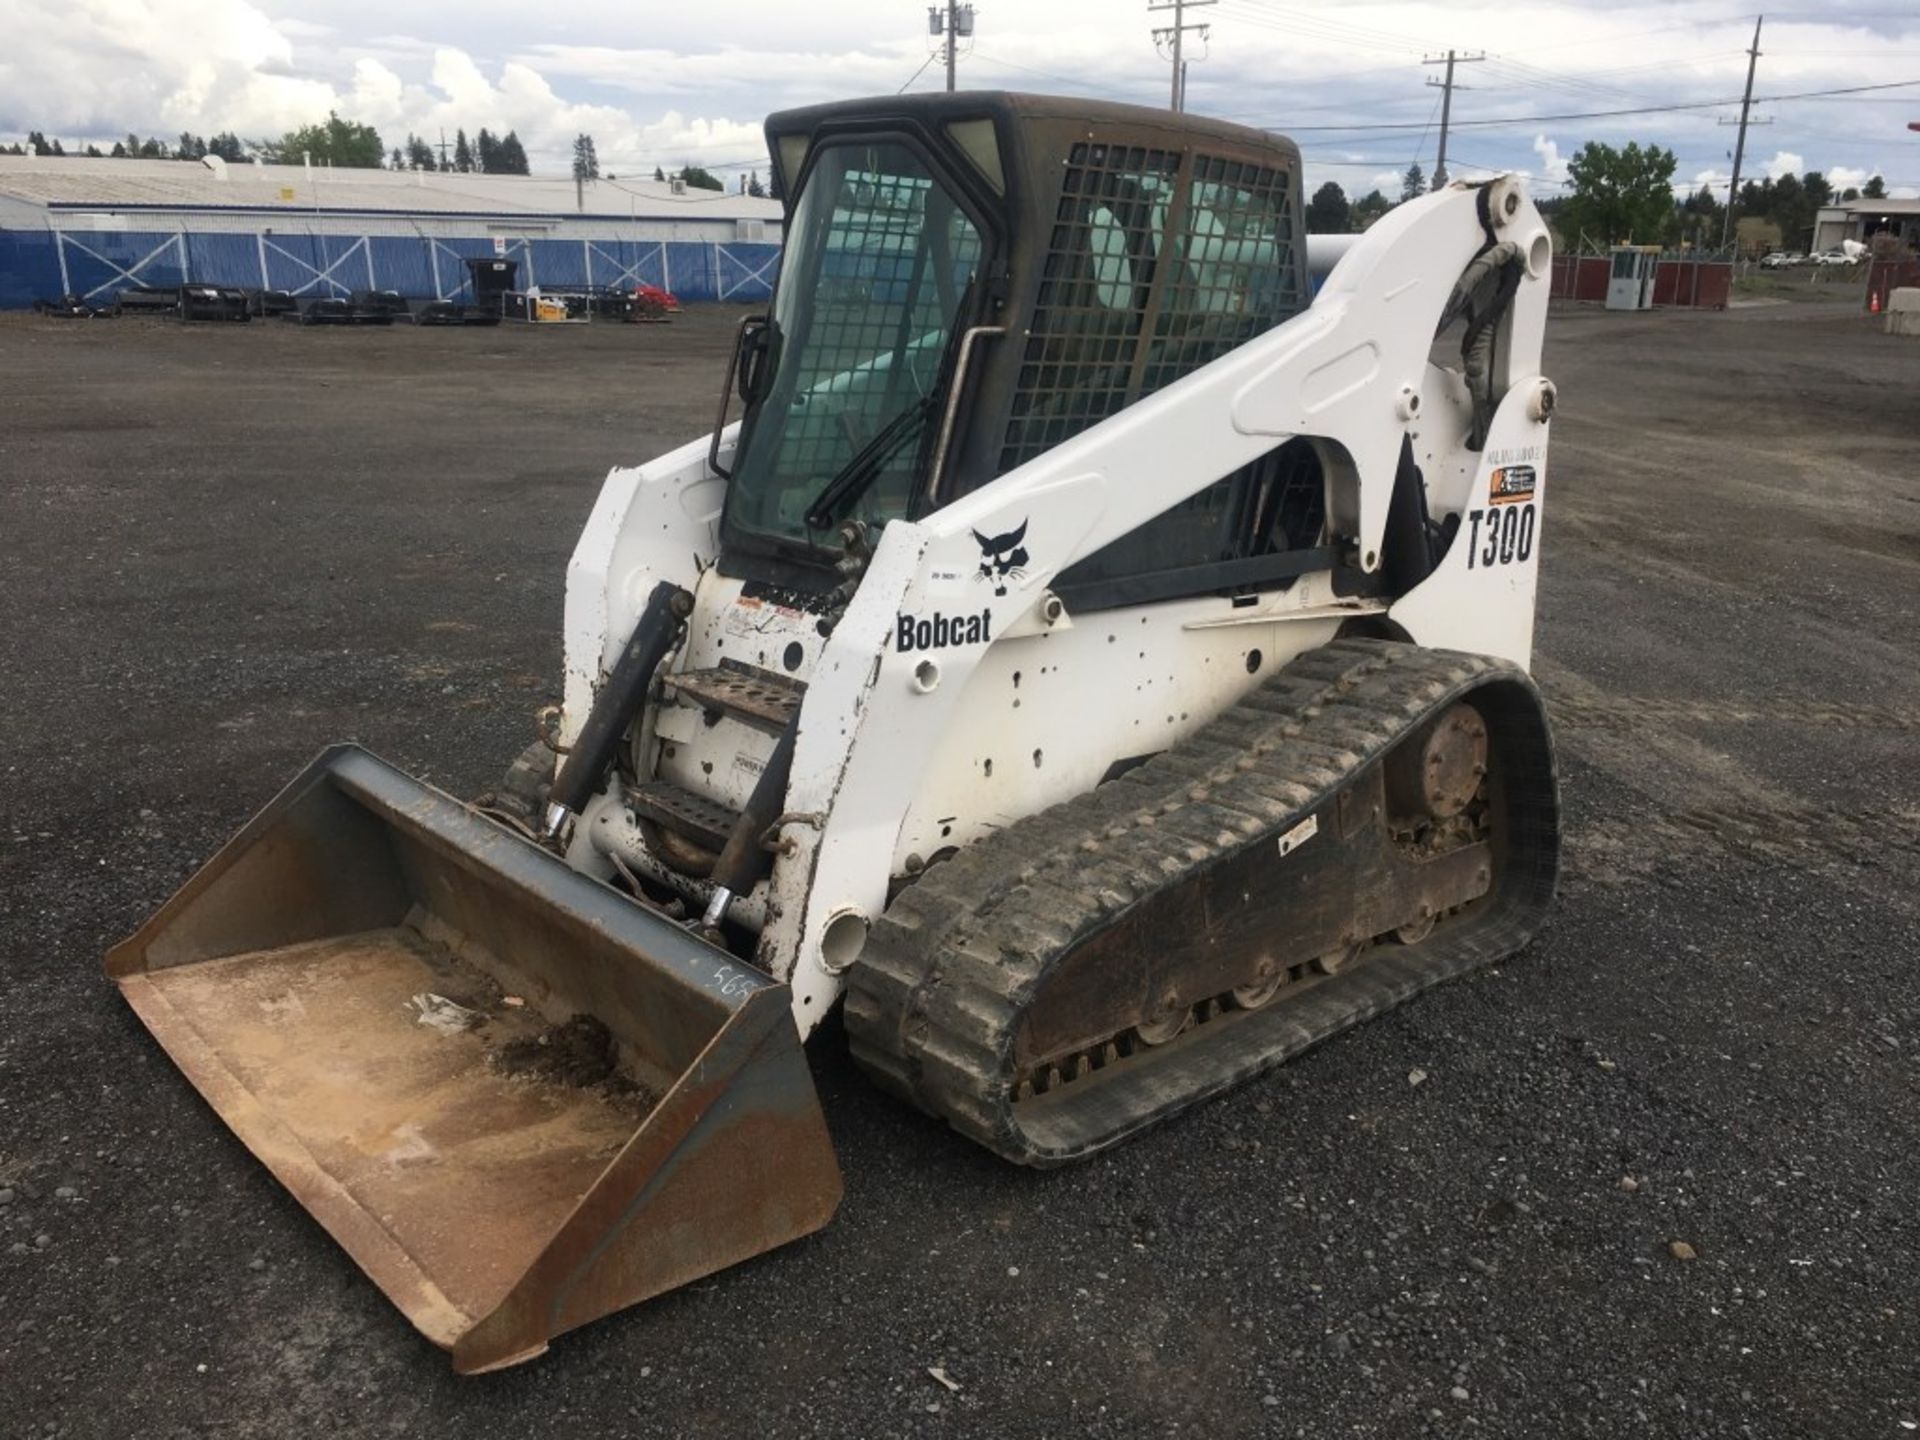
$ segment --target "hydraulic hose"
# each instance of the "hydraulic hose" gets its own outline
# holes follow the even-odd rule
[[[644,704],[656,669],[677,642],[683,620],[692,612],[692,594],[671,582],[661,581],[655,586],[616,665],[597,694],[586,719],[551,788],[544,832],[551,839],[600,790],[621,742]]]

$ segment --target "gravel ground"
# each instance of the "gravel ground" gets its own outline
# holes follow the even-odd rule
[[[7,636],[0,753],[0,1435],[376,1435],[1445,1435],[1904,1436],[1920,1421],[1920,1047],[1912,956],[1920,913],[1920,479],[1920,345],[1887,338],[1845,306],[1806,304],[1701,315],[1555,314],[1548,366],[1559,383],[1538,659],[1563,748],[1571,860],[1554,922],[1527,955],[1444,990],[1101,1160],[1047,1175],[1011,1170],[870,1089],[829,1033],[811,1057],[849,1186],[838,1220],[819,1236],[562,1339],[540,1363],[460,1381],[214,1118],[99,974],[98,961],[323,743],[352,737],[459,794],[485,788],[518,749],[557,672],[563,563],[605,471],[706,429],[734,317],[717,309],[646,329],[351,332],[0,320],[0,632]]]

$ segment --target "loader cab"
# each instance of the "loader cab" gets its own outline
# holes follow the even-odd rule
[[[746,323],[728,382],[745,403],[723,522],[723,570],[805,588],[831,586],[845,520],[879,526],[932,512],[1297,314],[1308,302],[1297,149],[1262,131],[1130,106],[1002,93],[963,93],[831,104],[772,115],[766,129],[787,213],[785,254],[769,314]],[[1316,456],[1302,443],[1225,479],[1063,575],[1060,588],[1079,609],[1141,601],[1140,577],[1155,574],[1154,595],[1192,583],[1202,593],[1213,567],[1316,543],[1325,522],[1324,483]]]

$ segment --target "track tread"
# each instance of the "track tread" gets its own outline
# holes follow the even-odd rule
[[[1552,892],[1558,844],[1554,767],[1536,690],[1521,670],[1491,658],[1350,638],[1302,655],[1190,738],[1105,786],[1018,822],[928,872],[889,906],[848,978],[846,1024],[855,1059],[877,1082],[1011,1160],[1047,1165],[1093,1153],[1443,979],[1512,952],[1529,939]],[[1116,1113],[1075,1143],[1047,1143],[1027,1134],[1013,1113],[1009,1067],[1019,1022],[1055,959],[1143,898],[1307,814],[1441,704],[1496,679],[1523,687],[1538,724],[1544,773],[1515,843],[1532,864],[1518,922],[1470,928],[1437,973],[1427,947],[1419,961],[1388,952],[1310,992],[1311,1006],[1282,1004],[1254,1013],[1264,1018],[1255,1052],[1206,1059],[1156,1102],[1117,1107],[1110,1097],[1095,1103]],[[1240,1031],[1221,1025],[1215,1051]]]

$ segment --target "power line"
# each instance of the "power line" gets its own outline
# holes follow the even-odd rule
[[[976,50],[970,55],[973,60],[1005,68],[1009,68],[1061,83],[1082,87],[1101,88],[1101,82],[1039,69],[1022,63],[1008,60]]]
[[[1567,121],[1715,109],[1742,103],[1741,96],[1728,99],[1595,111],[1468,120],[1457,122],[1454,128],[1490,128],[1534,125]],[[1910,87],[1920,85],[1920,79],[1815,91],[1751,97],[1751,103],[1777,103]],[[1409,122],[1342,126],[1317,126],[1289,127],[1289,133],[1350,133],[1417,130],[1423,126]]]
[[[1297,40],[1302,38],[1378,52],[1416,55],[1422,53],[1415,44],[1402,39],[1385,38],[1377,40],[1356,37],[1356,33],[1342,27],[1328,25],[1306,18],[1285,22],[1277,20],[1270,13],[1254,8],[1248,0],[1227,0],[1228,8],[1225,14],[1243,24],[1279,33]]]
[[[1260,18],[1253,23],[1264,23],[1269,27],[1293,34],[1333,40],[1360,48],[1402,52],[1438,48],[1434,45],[1423,45],[1422,39],[1395,32],[1369,28],[1327,19],[1323,16],[1278,5],[1269,0],[1234,0],[1236,8]]]
[[[904,93],[925,71],[936,57],[934,53],[930,52],[905,83],[897,90],[896,94]]]
[[[1403,175],[1403,184],[1405,178],[1418,163],[1420,155],[1424,152],[1427,134],[1431,128],[1435,114],[1439,107],[1437,100],[1435,106],[1430,110],[1426,128],[1422,130],[1421,134],[1416,144],[1415,150]]]

